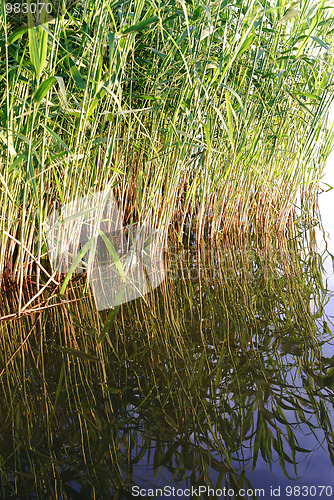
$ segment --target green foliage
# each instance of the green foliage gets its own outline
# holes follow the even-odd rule
[[[26,248],[41,262],[43,244],[42,223],[56,206],[112,184],[127,224],[142,221],[160,230],[165,242],[172,225],[179,235],[195,230],[198,240],[208,236],[215,238],[234,230],[245,231],[254,226],[265,232],[284,230],[288,221],[294,214],[294,202],[299,193],[305,217],[312,213],[318,182],[334,139],[327,122],[327,113],[333,98],[333,55],[332,46],[333,16],[329,2],[292,4],[286,1],[270,2],[266,0],[229,3],[224,0],[200,5],[172,0],[152,5],[143,1],[123,0],[117,3],[101,2],[79,3],[58,19],[43,26],[15,29],[2,17],[0,27],[0,159],[1,163],[0,276],[6,271],[16,282],[31,272],[30,258]],[[3,231],[21,241],[19,253],[14,242]]]

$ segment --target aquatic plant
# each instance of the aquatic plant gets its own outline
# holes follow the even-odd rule
[[[97,0],[77,3],[66,13],[44,25],[31,28],[15,26],[2,7],[0,22],[0,184],[0,275],[22,283],[25,276],[37,272],[38,281],[49,270],[42,224],[54,210],[78,197],[112,186],[126,225],[135,222],[159,229],[163,243],[174,230],[181,238],[195,231],[197,240],[256,227],[260,231],[284,230],[294,211],[296,198],[299,194],[304,218],[312,217],[317,186],[333,139],[326,117],[333,95],[332,9],[329,2],[248,1],[230,3],[224,0],[201,4],[171,0],[151,4],[126,0],[108,3]]]

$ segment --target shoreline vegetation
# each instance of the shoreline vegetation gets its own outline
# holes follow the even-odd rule
[[[112,186],[124,224],[140,223],[158,229],[166,249],[171,235],[181,242],[193,235],[196,242],[215,240],[230,234],[254,232],[260,234],[285,231],[301,219],[311,222],[315,215],[319,184],[326,160],[333,146],[333,134],[328,119],[328,111],[333,100],[333,9],[330,2],[247,1],[230,4],[226,0],[200,4],[189,1],[170,1],[154,4],[125,0],[109,3],[97,0],[93,2],[79,2],[63,15],[42,26],[27,28],[13,26],[4,9],[0,16],[0,103],[0,281],[19,282],[21,297],[23,282],[28,276],[37,275],[38,288],[45,279],[58,283],[55,275],[51,276],[42,224],[52,212],[75,198]]]
[[[329,123],[329,110],[333,102],[333,67],[334,3],[329,1],[239,0],[168,1],[82,0],[52,21],[35,27],[16,26],[0,2],[0,416],[1,425],[0,498],[103,498],[128,499],[138,485],[166,483],[180,487],[256,488],[258,482],[292,484],[312,492],[330,476],[334,462],[334,435],[333,428],[334,386],[332,286],[324,273],[332,259],[330,249],[318,246],[319,207],[316,202],[326,161],[334,145],[333,127]],[[90,272],[98,263],[101,297],[116,293],[111,307],[99,307]],[[157,234],[163,250],[154,263],[150,251]],[[133,282],[138,300],[122,301]],[[117,268],[121,295],[108,271]]]

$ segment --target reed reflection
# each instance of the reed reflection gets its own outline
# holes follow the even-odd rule
[[[4,498],[13,494],[73,498],[85,492],[87,498],[100,497],[128,498],[134,485],[212,485],[216,487],[252,487],[252,474],[264,461],[270,465],[272,478],[282,473],[302,484],[306,461],[316,459],[319,442],[326,447],[329,467],[334,461],[332,418],[334,375],[334,361],[323,354],[322,347],[332,341],[333,324],[323,313],[328,298],[321,271],[322,258],[314,249],[314,234],[299,238],[296,233],[289,239],[225,239],[209,252],[205,246],[187,250],[176,246],[166,256],[166,269],[179,267],[177,276],[171,276],[148,295],[108,312],[98,312],[91,294],[82,300],[84,276],[73,280],[64,303],[52,292],[42,298],[53,308],[39,311],[35,315],[1,323],[0,381],[1,385],[1,491]],[[16,294],[14,290],[1,297],[2,309],[15,309]]]

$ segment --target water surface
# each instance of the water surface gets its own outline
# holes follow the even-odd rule
[[[334,494],[333,465],[333,321],[330,280],[326,280],[324,265],[329,253],[320,248],[319,233],[297,225],[293,234],[269,239],[264,235],[222,240],[216,248],[172,245],[166,255],[166,278],[161,286],[147,295],[111,311],[98,312],[91,294],[82,300],[84,276],[74,279],[64,303],[52,290],[39,303],[55,307],[22,318],[1,323],[0,379],[1,443],[0,496],[5,498],[132,498],[141,493],[148,498],[159,488],[178,488],[179,497],[194,497],[209,498],[207,487],[233,494],[246,487],[249,498],[270,498],[273,488],[281,487],[281,499],[296,491],[289,488],[304,487],[304,498],[318,496],[320,486],[328,486],[324,494]],[[13,288],[1,297],[2,311],[14,311],[18,292]],[[24,292],[27,301],[34,291],[34,283],[28,283]]]

